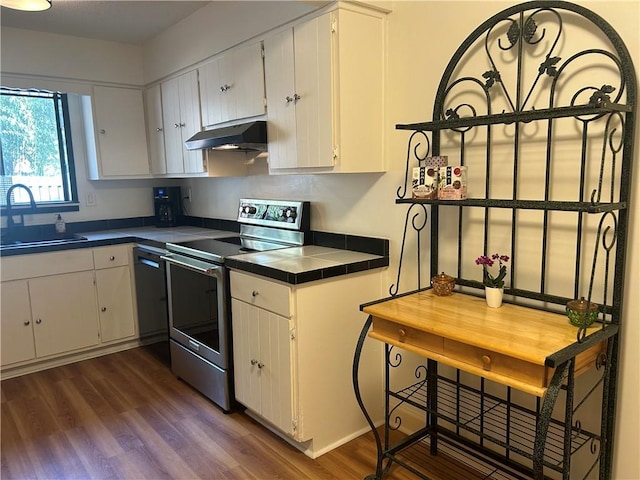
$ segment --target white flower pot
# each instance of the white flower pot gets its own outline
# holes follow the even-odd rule
[[[503,293],[504,289],[502,288],[485,287],[485,297],[487,305],[492,308],[498,308],[502,306]]]

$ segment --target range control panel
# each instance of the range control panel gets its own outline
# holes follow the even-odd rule
[[[309,231],[309,202],[254,199],[240,199],[239,205],[238,218],[239,223],[281,228],[293,230],[305,231]]]

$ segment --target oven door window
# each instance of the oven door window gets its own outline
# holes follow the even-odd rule
[[[183,343],[187,340],[186,346],[200,354],[219,364],[222,359],[218,357],[224,354],[224,294],[218,277],[207,275],[171,264],[170,269],[171,315],[172,336]]]

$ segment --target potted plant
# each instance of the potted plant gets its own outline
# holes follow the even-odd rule
[[[480,256],[475,260],[476,265],[481,265],[483,269],[483,283],[485,287],[485,298],[488,306],[494,308],[501,307],[504,288],[504,281],[507,271],[506,264],[509,260],[509,256],[496,253],[490,256],[484,255]],[[495,266],[499,268],[495,276],[490,269]]]

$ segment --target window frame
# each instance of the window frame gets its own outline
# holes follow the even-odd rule
[[[16,88],[1,86],[0,95],[6,95],[12,92],[25,92],[28,97],[29,92],[40,92],[53,95],[52,99],[56,116],[57,134],[59,145],[59,159],[62,175],[62,181],[65,200],[47,201],[36,201],[36,209],[25,203],[12,204],[11,209],[12,215],[16,215],[40,213],[51,213],[75,211],[80,210],[72,135],[72,126],[69,106],[68,93],[40,89]],[[0,216],[7,216],[8,209],[6,203],[0,207]],[[0,160],[2,164],[0,168],[4,174],[4,165],[0,144]]]

